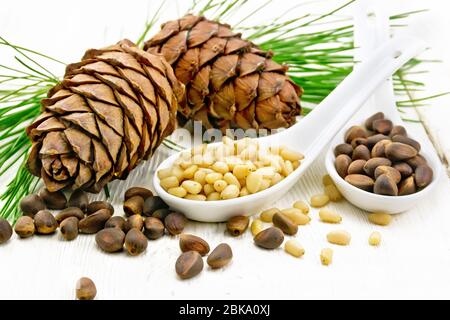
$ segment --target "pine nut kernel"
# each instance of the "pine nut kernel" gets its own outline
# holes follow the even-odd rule
[[[310,203],[312,207],[319,208],[320,208],[328,204],[330,200],[328,196],[324,194],[319,194],[311,197]]]
[[[303,248],[297,240],[293,239],[286,241],[285,246],[285,251],[289,254],[295,257],[299,258],[303,256],[305,252],[304,248]]]
[[[306,202],[301,200],[297,201],[293,204],[294,209],[295,208],[301,210],[303,214],[308,214],[310,210],[310,209]]]
[[[333,250],[330,248],[326,248],[321,250],[320,258],[322,265],[327,266],[331,264],[333,259]]]
[[[343,230],[335,230],[337,231],[332,231],[327,234],[327,238],[328,242],[336,245],[345,246],[349,245],[351,240],[351,235],[347,232]]]
[[[371,223],[382,226],[386,226],[390,224],[392,219],[392,216],[386,213],[378,212],[380,213],[373,213],[368,215],[368,218]]]
[[[341,223],[342,219],[342,217],[337,213],[331,210],[327,209],[321,209],[319,212],[319,217],[322,222],[328,223],[337,224]]]
[[[379,246],[379,245],[381,242],[381,235],[380,233],[375,231],[376,232],[371,233],[368,240],[369,244],[369,245],[374,246]]]
[[[264,229],[264,225],[262,221],[259,219],[254,219],[252,222],[251,227],[250,227],[252,235],[255,236],[259,233]]]

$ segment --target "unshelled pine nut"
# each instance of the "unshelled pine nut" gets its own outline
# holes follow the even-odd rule
[[[296,208],[287,208],[280,211],[283,213],[292,221],[297,225],[304,225],[308,224],[311,220],[312,219],[308,216],[302,213],[302,211]]]
[[[334,184],[332,184],[325,186],[324,189],[325,194],[328,196],[331,201],[336,202],[341,201],[343,197],[342,196],[342,195]]]
[[[324,206],[329,203],[329,199],[330,200],[328,196],[324,194],[319,194],[311,197],[310,203],[312,207],[319,208],[323,207]]]
[[[322,265],[323,265],[327,266],[331,264],[333,259],[333,250],[329,248],[326,248],[321,250],[320,258]]]
[[[322,222],[329,223],[337,224],[341,222],[342,221],[342,217],[337,213],[331,210],[327,209],[321,209],[319,212],[319,217]]]
[[[286,160],[293,161],[297,161],[305,159],[304,158],[303,154],[300,153],[285,147],[281,150],[280,155]]]
[[[391,215],[390,215],[386,213],[380,213],[382,212],[378,213],[373,213],[368,215],[368,218],[371,223],[382,226],[386,226],[389,225],[392,219]]]
[[[253,172],[249,174],[246,179],[246,186],[248,191],[253,194],[259,191],[261,186],[263,182],[263,177],[261,174],[254,172]]]
[[[378,246],[380,244],[381,240],[381,234],[378,232],[373,232],[369,237],[369,241],[368,239],[369,245],[374,246]]]
[[[298,200],[300,201],[296,201],[293,205],[294,208],[301,210],[303,214],[308,214],[310,209],[306,202],[304,201]]]
[[[338,245],[345,246],[349,245],[349,244],[351,240],[351,235],[347,232],[343,230],[338,230],[336,231],[332,231],[327,234],[327,239],[330,243]]]
[[[217,192],[213,192],[208,195],[206,200],[209,201],[215,201],[220,200],[220,194]]]
[[[251,232],[253,236],[255,236],[264,229],[264,227],[263,222],[259,219],[255,219],[252,221],[251,228]]]
[[[202,185],[199,183],[195,181],[189,180],[185,180],[187,181],[183,181],[181,185],[188,193],[193,194],[195,195],[200,193],[202,190]]]
[[[162,169],[158,171],[158,177],[160,180],[164,180],[163,179],[171,176],[172,174],[172,168],[164,168],[166,169]]]
[[[182,187],[175,187],[167,190],[168,193],[177,197],[182,198],[186,196],[187,195],[187,191]]]
[[[239,192],[240,192],[239,188],[235,185],[228,185],[223,190],[220,195],[221,199],[225,200],[229,199],[233,199],[239,197]],[[217,184],[217,181],[216,182]]]
[[[299,242],[294,239],[292,239],[285,242],[285,251],[291,255],[295,257],[301,257],[304,255],[305,251],[303,247],[301,246]]]
[[[281,211],[277,208],[269,208],[271,209],[267,209],[261,212],[260,217],[261,220],[268,223],[271,223],[274,215],[275,214]]]
[[[165,189],[166,190],[171,189],[169,188],[174,188],[179,186],[179,181],[176,176],[171,176],[166,178],[165,178],[162,180],[160,182],[161,187]]]

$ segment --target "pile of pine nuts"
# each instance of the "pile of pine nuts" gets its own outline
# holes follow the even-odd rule
[[[301,153],[283,146],[279,147],[261,148],[256,139],[248,138],[236,141],[224,136],[222,145],[214,146],[201,145],[181,154],[171,167],[159,170],[158,175],[161,187],[169,193],[177,197],[191,200],[206,201],[226,200],[241,197],[262,191],[280,182],[300,166],[300,161],[305,158]]]
[[[246,222],[242,222],[243,227],[239,234],[243,233],[249,224],[256,245],[266,249],[274,249],[282,245],[284,239],[283,232],[285,236],[295,236],[298,231],[298,227],[309,224],[312,220],[310,212],[310,206],[318,209],[318,217],[320,222],[330,224],[340,224],[343,220],[342,216],[335,211],[325,207],[330,202],[340,202],[343,198],[339,191],[334,184],[330,176],[326,175],[322,180],[325,193],[313,195],[310,200],[309,204],[302,200],[295,201],[291,208],[280,209],[276,208],[270,208],[265,210],[260,213],[259,217],[253,219],[251,223]],[[336,229],[327,233],[326,240],[329,244],[340,246],[346,246],[350,245],[351,239],[351,234],[345,230],[341,229]],[[284,242],[284,251],[290,255],[299,258],[305,255],[305,250],[299,241],[295,238],[291,238]],[[389,214],[383,213],[372,213],[367,216],[370,223],[380,226],[386,226],[390,224],[392,218]],[[333,248],[323,248],[320,253],[320,261],[323,265],[327,266],[331,264],[333,260]],[[381,234],[377,231],[373,231],[368,238],[368,244],[371,246],[379,246],[381,242]],[[245,217],[236,217],[232,220],[243,220],[248,219]],[[269,227],[264,226],[269,223],[273,225]],[[281,241],[279,238],[281,234]]]

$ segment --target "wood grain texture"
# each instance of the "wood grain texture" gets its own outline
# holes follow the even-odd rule
[[[92,277],[98,287],[98,299],[200,299],[223,298],[272,299],[293,298],[298,299],[323,298],[440,298],[448,296],[450,256],[448,197],[450,186],[448,179],[444,178],[440,182],[437,192],[413,210],[395,217],[389,227],[380,227],[370,224],[365,213],[346,202],[333,203],[328,206],[343,215],[342,225],[330,225],[319,222],[317,209],[311,209],[312,223],[301,228],[295,238],[305,247],[306,253],[303,258],[297,259],[285,253],[282,248],[272,251],[267,251],[256,247],[249,232],[238,238],[231,237],[225,231],[225,225],[190,222],[185,231],[206,239],[212,247],[226,241],[233,249],[234,258],[231,264],[224,269],[214,271],[207,268],[196,278],[183,281],[178,279],[174,270],[175,261],[180,253],[177,237],[166,236],[159,240],[150,242],[146,253],[138,257],[130,257],[124,252],[116,254],[105,254],[98,249],[93,236],[80,235],[74,242],[64,242],[59,234],[48,237],[36,236],[31,239],[21,240],[14,235],[10,241],[0,247],[0,299],[16,298],[73,299],[76,280],[82,276]],[[321,176],[325,173],[322,159],[318,159],[301,181],[280,201],[273,205],[282,208],[289,207],[297,199],[308,200],[311,195],[322,192]],[[127,181],[114,183],[112,188],[114,205],[117,215],[121,213],[121,201],[124,191],[130,186],[150,186],[152,170],[168,151],[162,148],[152,161],[136,169]],[[339,247],[326,243],[326,233],[335,229],[344,229],[351,233],[352,241],[350,247]],[[321,266],[319,258],[320,250],[325,247],[332,247],[335,252],[333,265],[327,267]],[[382,245],[376,248],[368,246],[368,237],[375,229],[382,233]]]

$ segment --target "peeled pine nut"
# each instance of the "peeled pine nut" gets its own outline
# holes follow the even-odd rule
[[[203,185],[206,183],[206,180],[205,180],[207,173],[203,170],[198,170],[194,173],[193,180]]]
[[[392,219],[391,215],[384,213],[373,213],[368,215],[368,218],[371,223],[382,226],[386,226],[389,225]]]
[[[220,193],[221,192],[226,188],[228,184],[227,185],[226,181],[222,180],[218,180],[214,182],[213,186],[215,190],[216,191]]]
[[[246,179],[246,185],[248,192],[252,194],[258,192],[263,182],[263,177],[261,174],[254,172],[253,172],[249,174]]]
[[[331,210],[327,209],[321,209],[319,212],[319,217],[322,222],[329,223],[337,224],[341,222],[342,221],[342,217],[337,213]]]
[[[323,207],[324,206],[329,203],[329,199],[330,200],[328,196],[324,194],[319,194],[311,197],[310,203],[312,207],[319,208]]]
[[[259,191],[262,191],[268,189],[271,185],[271,180],[267,179],[263,179],[260,187]]]
[[[249,195],[249,193],[246,187],[243,187],[240,191],[240,192],[239,196],[241,197]]]
[[[224,174],[228,172],[229,172],[229,170],[228,166],[225,162],[219,161],[218,161],[214,163],[211,168],[215,171],[219,173]]]
[[[281,173],[285,176],[287,176],[291,174],[294,170],[293,166],[291,162],[287,160],[281,162],[282,169]]]
[[[324,191],[325,193],[329,198],[332,202],[337,202],[342,200],[342,195],[334,184],[330,184],[330,185],[325,186]]]
[[[238,187],[239,190],[241,187],[241,185],[239,181],[232,173],[229,172],[225,173],[223,180],[224,179],[227,183],[229,185],[234,185]]]
[[[213,186],[214,185],[209,184],[205,184],[203,187],[203,190],[206,196],[207,196],[212,193],[216,191],[215,190]]]
[[[291,161],[296,161],[303,160],[304,158],[303,154],[300,153],[285,147],[283,147],[280,153],[280,154],[284,159],[293,162]]]
[[[272,186],[278,183],[283,180],[283,176],[281,176],[277,171],[272,178],[271,181],[271,186]]]
[[[172,169],[172,176],[174,176],[179,180],[177,181],[182,181],[184,173],[184,170],[177,166],[174,166]]]
[[[333,250],[329,248],[324,248],[326,249],[322,249],[320,256],[321,264],[327,266],[331,264],[333,259]]]
[[[369,245],[374,246],[378,246],[381,242],[381,234],[378,232],[373,232],[369,237],[369,241],[368,239]]]
[[[287,208],[280,211],[283,213],[294,223],[297,225],[304,225],[308,224],[311,220],[311,218],[303,213],[301,210],[294,208]]]
[[[253,236],[255,236],[264,229],[264,227],[263,223],[260,219],[256,219],[252,221],[250,229]]]
[[[166,190],[171,189],[169,188],[174,188],[179,186],[179,181],[175,176],[171,176],[166,178],[165,178],[162,180],[160,182],[161,187],[165,189]]]
[[[172,174],[172,169],[170,168],[167,168],[159,170],[157,174],[159,179],[162,180],[165,178],[170,177]]]
[[[233,175],[238,179],[244,179],[249,175],[251,171],[249,166],[245,164],[239,164],[241,165],[236,165],[233,170]]]
[[[260,217],[261,220],[265,222],[271,223],[274,215],[275,214],[280,212],[280,210],[276,208],[272,208],[265,210],[261,212]]]
[[[327,174],[323,176],[322,181],[323,185],[326,186],[330,185],[334,185],[334,183],[330,175],[328,174]]]
[[[239,197],[239,192],[240,192],[239,188],[235,185],[228,185],[221,193],[220,195],[221,199],[225,200],[229,199],[233,199]]]
[[[291,255],[295,257],[300,257],[304,255],[305,251],[303,247],[301,246],[299,242],[293,239],[286,241],[285,246],[285,251]]]
[[[351,235],[347,232],[343,230],[336,230],[338,231],[333,231],[328,233],[327,235],[327,239],[330,243],[343,246],[347,246],[350,243],[351,239]]]
[[[219,173],[213,172],[206,175],[205,180],[208,184],[214,184],[215,181],[220,180],[223,178],[223,175]]]
[[[209,201],[216,201],[220,200],[220,194],[217,192],[213,192],[208,195],[206,200]]]
[[[185,199],[193,200],[198,201],[206,201],[206,196],[201,194],[195,194],[197,195],[191,194],[189,194],[185,196]]]
[[[296,201],[293,205],[294,208],[301,210],[303,214],[308,214],[310,209],[306,202],[299,200],[300,201]]]
[[[195,195],[200,193],[202,190],[202,185],[199,183],[195,181],[189,180],[185,180],[187,181],[183,181],[181,185],[188,193],[193,194]]]
[[[180,198],[184,198],[187,194],[187,191],[182,187],[175,187],[167,190],[168,193],[175,196]]]
[[[195,176],[194,175],[198,169],[198,166],[196,165],[192,165],[185,170],[184,169],[183,175],[184,179],[191,179]]]
[[[300,167],[300,163],[301,165],[300,161],[293,161],[292,164],[295,171],[298,167]]]

